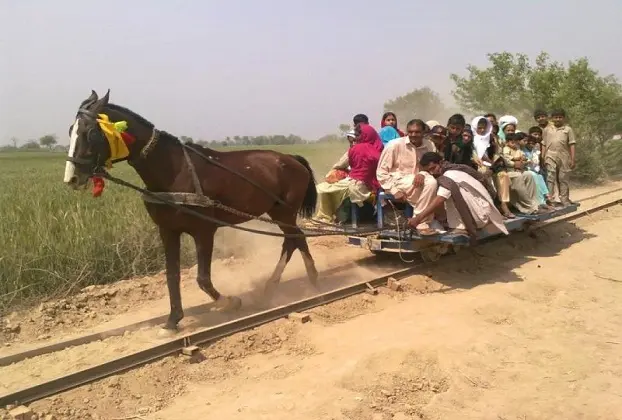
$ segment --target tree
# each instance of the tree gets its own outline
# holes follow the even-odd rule
[[[610,171],[622,166],[622,150],[618,151],[621,146],[609,144],[613,136],[622,132],[622,86],[614,76],[600,76],[597,71],[591,68],[587,58],[570,61],[567,65],[551,60],[547,53],[541,52],[532,63],[527,55],[504,52],[488,54],[489,66],[482,69],[471,65],[467,67],[468,76],[464,77],[454,74],[450,76],[456,86],[452,93],[457,102],[464,110],[479,114],[494,112],[499,116],[503,114],[515,115],[519,120],[520,130],[526,130],[534,124],[533,114],[534,108],[542,108],[548,111],[561,107],[567,112],[569,122],[579,137],[577,151],[577,167],[574,177],[589,180],[595,180]]]
[[[437,93],[428,87],[423,87],[412,91],[404,95],[388,101],[384,105],[384,112],[390,111],[395,113],[398,119],[398,123],[402,126],[410,120],[414,118],[419,118],[425,121],[433,119],[442,120],[446,119],[448,111]]]
[[[31,140],[33,139],[29,140],[21,146],[20,145],[20,149],[40,149],[40,147],[39,142],[38,144],[36,140]]]
[[[49,134],[44,136],[39,139],[39,144],[44,147],[46,147],[50,149],[57,143],[57,139],[55,135],[51,135]]]
[[[340,124],[339,127],[339,131],[345,136],[347,132],[349,132],[351,129],[349,124]]]
[[[10,140],[13,148],[17,148],[19,143],[19,139],[16,137],[11,137],[11,139]]]
[[[186,136],[180,136],[180,139],[182,143],[186,144],[190,144],[194,143],[194,141],[192,137]]]

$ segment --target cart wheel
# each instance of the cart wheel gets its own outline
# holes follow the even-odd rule
[[[435,262],[439,260],[441,256],[441,253],[435,248],[437,247],[432,247],[430,248],[424,249],[420,251],[421,256],[424,262]]]

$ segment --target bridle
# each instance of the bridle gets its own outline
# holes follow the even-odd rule
[[[69,156],[65,159],[79,167],[91,176],[104,171],[105,165],[105,158],[101,155],[100,150],[103,148],[99,146],[107,146],[107,140],[104,133],[96,121],[97,117],[95,113],[85,108],[79,108],[77,115],[79,117],[83,117],[83,121],[87,124],[86,141],[90,144],[97,147],[92,148],[96,153],[89,158],[87,158]]]

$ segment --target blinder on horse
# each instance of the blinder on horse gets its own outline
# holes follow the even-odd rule
[[[102,172],[106,162],[106,156],[102,153],[104,148],[108,146],[106,136],[102,129],[98,123],[96,114],[85,108],[78,109],[78,114],[81,118],[81,122],[85,123],[86,129],[85,140],[89,146],[90,150],[96,152],[84,157],[69,156],[66,160],[71,162],[79,168],[81,172],[91,175]]]

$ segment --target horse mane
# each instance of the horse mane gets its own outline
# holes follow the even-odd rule
[[[133,118],[139,122],[153,129],[156,125],[145,118],[133,111],[132,111],[125,107],[112,103],[108,103],[106,106],[115,111],[122,113],[129,114]],[[163,130],[159,130],[160,132],[160,139],[171,140],[180,142],[179,138]]]

